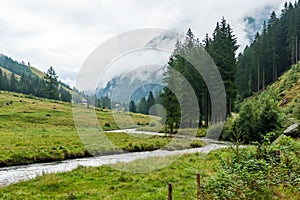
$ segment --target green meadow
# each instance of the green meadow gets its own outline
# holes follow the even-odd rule
[[[79,138],[77,131],[74,125],[72,110],[72,104],[58,101],[54,101],[15,93],[3,92],[0,92],[0,153],[0,166],[6,166],[42,162],[57,161],[66,159],[90,156],[90,154]],[[115,145],[115,149],[109,148],[102,152],[98,152],[98,154],[105,154],[116,153],[124,150],[129,152],[151,150],[159,149],[172,141],[172,138],[155,136],[150,137],[142,136],[137,137],[123,133],[106,133],[106,135]],[[123,128],[132,128],[149,125],[151,122],[158,124],[159,118],[145,116],[145,115],[120,112],[114,114],[109,110],[100,109],[96,108],[96,113],[99,125],[105,130],[113,130],[119,128],[114,119],[114,115],[123,119],[121,126]],[[186,144],[181,145],[181,141],[176,141],[178,147],[173,148],[198,147],[204,145],[199,141],[193,141],[192,145]],[[95,109],[91,108],[82,107],[82,109]],[[128,120],[128,115],[133,122]]]

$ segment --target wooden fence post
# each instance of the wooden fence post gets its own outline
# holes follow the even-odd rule
[[[200,199],[201,191],[200,179],[200,175],[198,172],[196,175],[197,190],[197,200],[199,200]]]
[[[171,181],[168,185],[168,200],[172,200],[172,184]]]

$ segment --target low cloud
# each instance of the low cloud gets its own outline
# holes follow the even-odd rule
[[[91,0],[87,1],[81,0],[64,1],[52,0],[45,0],[41,1],[37,0],[11,0],[1,2],[0,11],[0,52],[19,60],[29,61],[34,65],[44,71],[51,65],[56,66],[56,69],[65,80],[74,78],[75,71],[78,71],[83,62],[94,49],[103,42],[111,37],[126,31],[141,28],[152,28],[175,29],[176,31],[185,32],[187,27],[191,27],[197,37],[203,39],[206,33],[211,34],[217,22],[224,16],[232,26],[235,34],[239,38],[238,42],[243,47],[249,42],[249,33],[245,32],[246,26],[245,17],[251,17],[255,18],[261,11],[266,12],[273,10],[279,10],[283,6],[284,0],[230,0],[226,1],[220,0],[203,1],[195,0],[186,1],[178,0],[154,1],[147,0],[143,1],[137,0]],[[67,71],[63,68],[68,68],[68,69],[74,73],[71,77],[66,75]]]

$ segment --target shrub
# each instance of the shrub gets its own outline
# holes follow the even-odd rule
[[[229,119],[227,121],[225,124],[224,130],[221,137],[225,140],[230,140],[235,139],[236,134],[242,135],[242,140],[247,143],[254,142],[262,142],[267,133],[278,130],[282,127],[281,118],[281,111],[278,106],[272,98],[272,97],[267,94],[266,95],[256,99],[252,99],[245,102],[242,106],[238,117]]]
[[[200,140],[193,140],[190,145],[191,148],[199,148],[204,146],[204,143]]]
[[[219,160],[220,165],[216,174],[208,180],[204,187],[206,199],[274,199],[274,195],[279,192],[285,192],[288,197],[290,192],[290,194],[296,194],[299,192],[300,178],[299,154],[300,148],[300,143],[295,141],[289,137],[283,137],[275,146],[268,143],[264,143],[254,148],[245,148],[240,151],[239,156],[234,148],[229,163],[217,153],[216,156]]]

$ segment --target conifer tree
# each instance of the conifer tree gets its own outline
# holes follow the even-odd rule
[[[137,111],[135,103],[133,100],[131,100],[129,106],[129,112],[137,113]]]
[[[146,105],[147,107],[147,102],[145,97],[143,97],[139,103],[138,108],[138,113],[145,114],[147,114],[147,110]]]
[[[236,79],[236,51],[238,48],[237,42],[237,38],[233,34],[233,30],[227,22],[224,17],[223,17],[220,23],[218,22],[214,31],[212,40],[207,43],[206,49],[213,59],[219,70],[221,74],[222,78],[224,82],[227,98],[227,115],[231,115],[231,112],[234,105],[235,99],[237,94]]]
[[[44,85],[45,95],[47,98],[54,99],[59,99],[58,85],[59,85],[57,78],[59,78],[58,77],[53,67],[51,65],[50,67],[47,71],[44,78],[45,78]]]
[[[150,114],[149,112],[151,107],[155,104],[155,101],[154,96],[152,92],[153,91],[150,91],[147,99],[146,106],[146,114]],[[155,110],[154,113],[151,114],[154,114],[155,114]]]

